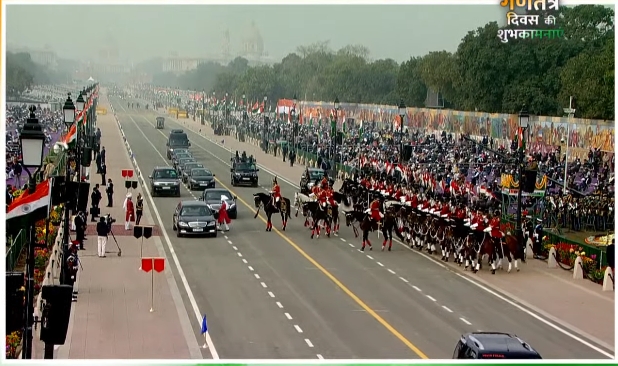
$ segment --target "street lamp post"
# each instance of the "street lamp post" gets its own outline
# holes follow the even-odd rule
[[[525,133],[529,124],[529,115],[524,105],[519,114],[519,125],[522,131],[521,136],[520,146],[518,150],[518,155],[517,162],[518,166],[519,184],[517,196],[517,203],[516,224],[515,233],[520,249],[523,242],[522,215],[522,192],[524,180],[523,178],[524,172],[524,159]],[[522,258],[523,261],[526,258]]]
[[[81,145],[83,142],[83,136],[84,128],[83,123],[78,123],[76,127],[76,147],[77,151],[76,158],[76,170],[78,174],[78,181],[81,181],[82,173],[81,160],[82,162],[82,152]],[[77,111],[80,113],[84,113],[85,103],[84,96],[84,92],[81,92],[75,102]]]
[[[297,116],[296,112],[296,108],[298,104],[298,99],[296,94],[294,94],[293,99],[293,107],[291,111],[292,125],[292,149],[296,150],[296,141],[297,131],[298,125],[300,121],[296,121]]]
[[[63,245],[62,247],[63,251],[60,280],[62,284],[68,283],[65,260],[68,258],[70,223],[70,214],[67,203],[68,203],[70,172],[70,168],[68,156],[68,149],[65,153],[65,192],[64,190],[65,200],[63,230]],[[63,121],[66,127],[67,135],[75,121],[75,114],[76,108],[71,99],[70,92],[63,106]]]
[[[402,161],[403,148],[404,144],[403,139],[403,127],[404,119],[406,115],[406,106],[403,99],[400,99],[400,102],[398,108],[398,113],[400,117],[400,138],[399,161]]]
[[[30,115],[20,134],[20,140],[22,160],[21,163],[29,177],[29,181],[28,188],[30,193],[34,193],[36,186],[35,175],[42,165],[43,161],[45,138],[42,128],[35,114],[36,106],[30,106]],[[34,227],[34,220],[30,219],[28,223],[30,237],[28,241],[26,298],[25,330],[22,359],[31,359],[32,355],[34,316],[34,284],[35,256],[35,241],[36,237]],[[35,169],[34,174],[30,172],[30,169]]]
[[[334,171],[336,170],[336,163],[337,145],[336,147],[337,141],[337,120],[340,108],[340,102],[338,98],[339,97],[335,97],[334,104],[335,115],[331,123],[331,143],[332,151],[331,155],[332,163],[331,170]]]
[[[226,130],[228,127],[229,122],[228,121],[228,94],[226,91],[225,98],[224,111],[225,125]]]
[[[268,99],[269,98],[265,95],[263,99],[263,108],[262,112],[263,120],[263,148],[265,153],[268,153],[268,143],[269,145],[268,136],[268,131],[269,127],[267,124],[266,113],[265,108],[266,110],[266,104]]]
[[[202,92],[201,117],[201,125],[205,125],[205,110],[206,96],[205,91],[203,88]]]

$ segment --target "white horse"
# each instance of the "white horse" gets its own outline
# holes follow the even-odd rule
[[[314,194],[308,195],[310,196],[297,192],[295,192],[294,199],[294,206],[296,210],[295,216],[298,216],[298,213],[300,209],[301,209],[303,204],[310,202],[314,202],[318,199],[316,199]]]

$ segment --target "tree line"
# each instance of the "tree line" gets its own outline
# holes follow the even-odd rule
[[[557,27],[564,30],[564,39],[512,39],[503,44],[497,36],[500,27],[494,21],[470,32],[462,39],[455,53],[444,51],[433,52],[421,57],[412,57],[401,64],[391,59],[370,60],[367,47],[352,44],[334,52],[327,41],[301,47],[274,65],[249,66],[247,59],[238,57],[225,66],[213,62],[202,64],[196,69],[177,76],[170,73],[157,73],[153,79],[153,84],[213,93],[220,96],[226,93],[239,99],[244,93],[251,102],[268,95],[269,101],[296,96],[300,99],[328,101],[338,97],[340,101],[352,103],[370,103],[396,105],[402,98],[408,107],[424,107],[428,90],[441,93],[445,108],[494,113],[516,113],[525,105],[529,112],[538,115],[563,116],[563,107],[568,107],[570,95],[576,98],[577,117],[613,120],[614,113],[614,12],[611,8],[595,5],[582,5],[574,7],[563,7],[555,14]],[[546,15],[541,12],[528,14]]]
[[[17,97],[34,85],[41,85],[66,82],[69,74],[67,70],[61,71],[53,71],[40,64],[35,63],[32,59],[30,54],[26,52],[6,52],[6,86],[7,96]]]

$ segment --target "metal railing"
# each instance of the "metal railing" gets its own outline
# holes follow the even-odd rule
[[[26,230],[21,229],[18,234],[12,237],[7,238],[7,243],[10,243],[10,245],[7,249],[6,254],[6,271],[9,272],[14,270],[18,262],[21,253],[27,242]]]

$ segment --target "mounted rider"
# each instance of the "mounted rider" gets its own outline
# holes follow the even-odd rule
[[[503,238],[505,236],[503,232],[500,229],[500,216],[499,212],[496,212],[491,219],[488,224],[488,227],[491,228],[490,234],[492,238],[499,240]]]
[[[273,205],[279,210],[280,208],[281,198],[280,185],[279,187],[276,175],[273,179],[273,185],[271,193],[271,195],[273,198]]]
[[[365,211],[365,213],[369,213],[372,220],[379,223],[384,217],[380,209],[381,209],[381,204],[378,193],[374,195],[374,200],[370,203],[369,208],[369,209]]]

